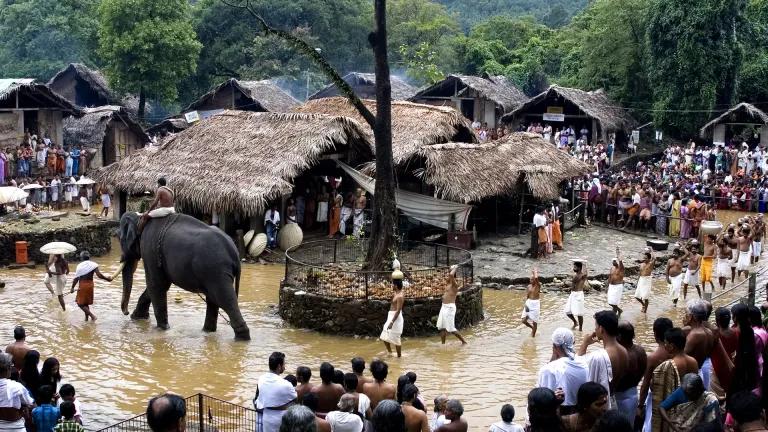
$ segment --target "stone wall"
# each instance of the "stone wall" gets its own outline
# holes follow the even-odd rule
[[[291,325],[327,333],[346,335],[379,336],[385,323],[390,305],[390,301],[374,300],[360,300],[325,297],[310,293],[288,286],[281,286],[279,297],[279,315]],[[420,336],[437,334],[436,321],[442,302],[441,298],[417,299],[406,299],[404,307],[404,336]],[[484,318],[483,309],[482,288],[478,285],[473,285],[460,293],[457,299],[456,327],[462,329],[479,322]]]
[[[70,226],[39,230],[35,225],[29,225],[30,229],[26,232],[6,232],[0,231],[0,266],[4,266],[15,262],[15,242],[20,241],[28,241],[28,258],[30,262],[41,263],[47,262],[48,257],[38,249],[49,242],[62,241],[75,245],[79,251],[87,250],[94,256],[102,256],[110,252],[113,232],[117,225],[115,222],[92,221],[79,226]]]

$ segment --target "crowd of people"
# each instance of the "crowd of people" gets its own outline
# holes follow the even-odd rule
[[[87,170],[91,154],[78,145],[71,147],[54,143],[49,137],[47,133],[40,137],[35,133],[27,130],[21,143],[15,147],[8,147],[0,151],[0,185],[5,184],[7,179],[14,177],[23,178],[43,177],[50,178],[55,176],[64,177],[70,177],[84,174]]]

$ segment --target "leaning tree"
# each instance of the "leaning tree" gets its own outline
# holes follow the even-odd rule
[[[391,87],[387,45],[386,0],[375,0],[374,7],[375,19],[374,30],[369,35],[368,40],[374,53],[376,84],[376,114],[372,113],[339,74],[320,53],[307,43],[289,32],[271,26],[252,5],[251,0],[221,0],[227,5],[244,10],[254,17],[261,27],[261,34],[273,35],[287,42],[298,51],[311,58],[341,91],[373,130],[375,139],[376,171],[371,238],[368,245],[365,267],[370,270],[380,270],[386,268],[396,241],[397,218],[392,147],[391,106]]]

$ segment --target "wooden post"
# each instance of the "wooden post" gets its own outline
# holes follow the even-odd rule
[[[518,234],[519,236],[522,232],[523,222],[523,212],[524,208],[525,194],[521,194],[520,207],[519,215],[518,228]]]
[[[246,256],[246,251],[244,241],[244,233],[242,229],[237,229],[236,232],[236,242],[240,258],[240,259],[244,259]]]

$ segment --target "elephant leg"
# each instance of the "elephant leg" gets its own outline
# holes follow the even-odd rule
[[[150,318],[149,311],[151,304],[151,300],[147,290],[145,289],[140,296],[135,307],[134,312],[130,315],[131,319],[138,320],[144,320]]]
[[[204,332],[215,332],[217,329],[217,322],[219,307],[213,302],[210,299],[206,298],[206,311],[205,322],[203,328]]]
[[[165,330],[169,329],[167,307],[167,294],[171,284],[169,281],[157,277],[153,277],[151,281],[148,277],[146,293],[148,292],[154,312],[158,327]]]
[[[250,340],[250,331],[239,309],[237,296],[234,289],[232,278],[222,278],[219,283],[211,284],[207,290],[207,296],[225,312],[228,316],[237,340]]]

